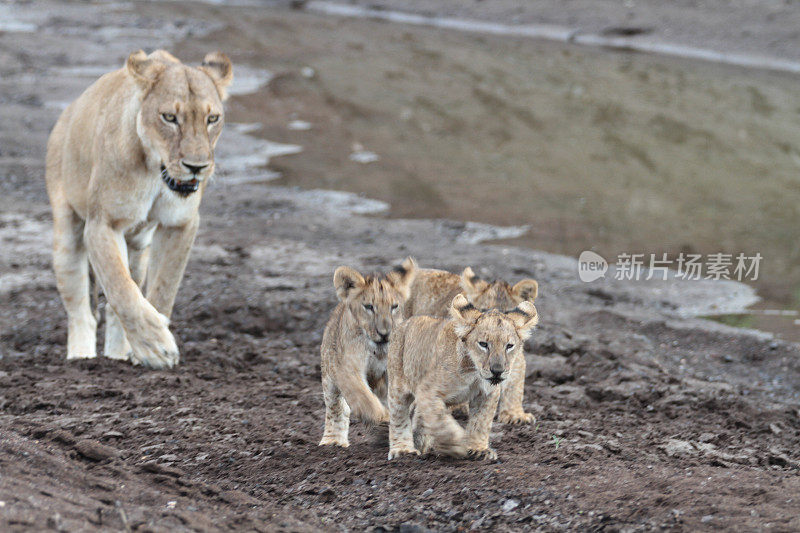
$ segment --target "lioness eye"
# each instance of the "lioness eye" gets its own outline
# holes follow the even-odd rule
[[[392,311],[394,311],[398,309],[399,305],[397,304],[393,304],[391,308]]]
[[[514,348],[514,344],[509,343],[508,345],[507,343],[506,350],[508,351],[512,350]]]
[[[207,123],[209,124],[213,124],[219,121],[219,115],[209,115],[207,119]]]
[[[373,311],[374,309],[373,305],[371,304],[364,304],[364,308],[368,311]]]
[[[481,341],[478,343],[481,348],[486,349],[488,348],[488,343],[483,341]]]
[[[162,113],[161,118],[165,121],[169,123],[177,123],[177,118],[175,114],[169,113]]]

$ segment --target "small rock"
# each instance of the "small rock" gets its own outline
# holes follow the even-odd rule
[[[519,501],[514,499],[508,499],[503,503],[502,507],[502,511],[507,513],[512,511],[517,507],[519,506]]]
[[[706,515],[701,518],[701,522],[703,523],[707,523],[713,520],[713,516],[711,515]]]
[[[79,454],[86,458],[97,461],[100,461],[116,457],[119,454],[117,450],[109,446],[107,446],[96,441],[86,439],[77,442],[74,447]]]
[[[425,498],[426,498],[434,493],[432,492],[434,492],[432,488],[429,488],[422,493],[422,497]]]
[[[419,525],[411,523],[402,523],[399,528],[399,533],[426,533],[430,530]]]
[[[175,454],[164,454],[159,457],[160,460],[167,462],[173,462],[178,460],[178,456]]]

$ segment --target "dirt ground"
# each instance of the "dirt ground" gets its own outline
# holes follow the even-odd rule
[[[0,97],[10,120],[0,122],[0,415],[0,530],[264,531],[665,530],[797,531],[800,521],[800,347],[772,337],[684,316],[740,307],[753,296],[749,288],[734,283],[577,281],[573,259],[513,246],[477,242],[503,232],[494,226],[408,217],[413,200],[398,200],[388,215],[381,204],[356,195],[308,189],[339,187],[341,176],[371,177],[367,196],[391,200],[398,165],[414,165],[388,149],[390,139],[428,139],[391,113],[339,92],[370,85],[368,70],[351,74],[365,83],[328,90],[341,70],[325,67],[352,52],[351,64],[361,64],[370,48],[405,42],[421,62],[430,38],[463,49],[462,37],[373,23],[334,20],[288,11],[232,9],[184,4],[113,5],[98,11],[96,4],[37,2],[23,5],[37,33],[0,33]],[[221,176],[204,198],[202,225],[172,319],[183,363],[173,371],[147,371],[108,359],[65,363],[66,322],[50,271],[50,226],[41,165],[45,139],[62,103],[77,95],[93,71],[117,64],[145,38],[193,59],[224,40],[233,57],[253,67],[269,49],[267,66],[275,75],[265,90],[233,96],[219,157]],[[319,449],[323,420],[318,348],[323,325],[335,302],[330,274],[341,263],[367,270],[386,268],[410,253],[423,265],[457,270],[471,264],[483,276],[539,279],[541,326],[527,346],[526,407],[538,415],[537,424],[520,428],[495,424],[491,439],[501,458],[495,463],[425,458],[388,462],[384,431],[353,424],[349,450]],[[263,122],[257,136],[304,146],[303,154],[274,159],[269,168],[284,171],[283,185],[293,185],[312,174],[304,188],[258,183],[259,167],[225,171],[225,154],[258,149],[260,140],[237,134],[236,123]],[[347,161],[355,141],[380,154],[380,162],[364,165]],[[419,176],[440,170],[444,180],[458,173],[441,161],[420,156]],[[408,193],[426,201],[425,181],[409,180]],[[311,131],[286,130],[285,123],[298,118],[312,122]],[[334,42],[354,42],[350,52],[333,48]],[[96,30],[87,38],[82,24],[93,19]],[[310,64],[316,71],[309,79],[299,69]],[[342,41],[328,35],[336,30],[351,36]]]

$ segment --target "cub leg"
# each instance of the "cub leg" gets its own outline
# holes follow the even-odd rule
[[[361,356],[354,354],[345,354],[341,359],[338,366],[335,370],[335,377],[336,383],[355,417],[367,423],[374,424],[386,423],[389,417],[387,409],[370,387],[366,379],[364,366]]]
[[[119,318],[110,305],[106,305],[106,328],[105,333],[104,356],[112,359],[123,360],[129,360],[131,355],[132,349],[125,335],[124,330]],[[131,277],[141,289],[144,279],[149,259],[149,246],[139,250],[132,246],[128,246]]]
[[[334,445],[344,447],[349,447],[349,437],[348,439],[349,425],[350,409],[340,391],[332,379],[326,377],[323,381],[323,397],[325,404],[325,423],[323,436],[319,444],[320,446],[327,445]]]
[[[441,398],[433,390],[427,389],[419,392],[416,398],[416,410],[424,442],[432,443],[434,450],[440,453],[456,457],[464,457],[468,451],[465,441],[465,433],[463,429],[451,415],[449,409]],[[428,452],[426,448],[423,452]]]
[[[498,422],[509,424],[525,424],[535,422],[535,416],[531,413],[525,412],[522,405],[526,372],[526,363],[524,353],[520,353],[514,359],[511,364],[511,368],[509,374],[509,381],[505,387],[501,395],[498,417]]]
[[[170,368],[178,362],[178,350],[173,337],[168,328],[168,319],[156,310],[152,304],[145,299],[136,283],[131,277],[127,262],[127,248],[122,231],[112,228],[109,222],[98,217],[86,221],[85,240],[93,268],[106,296],[109,306],[113,309],[120,321],[132,349],[132,362],[139,363],[152,368]]]
[[[414,446],[411,416],[410,410],[411,406],[414,401],[414,396],[404,387],[400,384],[394,387],[390,387],[389,396],[389,412],[390,416],[389,425],[389,438],[390,450],[387,458],[391,460],[403,454],[414,454],[419,455],[419,451]]]
[[[82,235],[84,223],[69,205],[53,205],[54,232],[53,251],[53,263],[57,286],[67,313],[68,325],[67,360],[96,357],[96,320],[92,313],[90,300],[89,265],[87,251]]]
[[[496,459],[497,455],[496,451],[489,447],[489,439],[492,421],[494,417],[501,393],[499,386],[487,396],[479,395],[470,402],[470,416],[467,424],[466,441],[468,448],[468,454],[476,458],[486,458],[492,460]]]

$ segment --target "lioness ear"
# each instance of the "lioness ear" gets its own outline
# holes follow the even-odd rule
[[[512,288],[512,294],[518,303],[525,301],[535,302],[534,301],[538,295],[538,281],[531,279],[525,279],[515,284]]]
[[[207,74],[214,82],[218,91],[221,100],[225,101],[228,97],[226,89],[230,86],[233,80],[233,69],[231,61],[226,54],[219,52],[214,52],[206,55],[199,69]]]
[[[407,257],[402,263],[394,268],[387,276],[395,288],[406,298],[408,298],[411,285],[416,277],[417,271],[417,262],[411,257]]]
[[[534,305],[531,301],[523,301],[513,310],[505,313],[513,322],[522,340],[529,338],[533,328],[537,325],[539,320],[538,313]]]
[[[126,63],[126,71],[134,79],[141,89],[146,90],[152,86],[166,67],[162,61],[149,57],[143,50],[139,50],[130,54]]]
[[[470,267],[466,267],[462,273],[460,283],[461,287],[468,299],[472,300],[479,295],[485,290],[487,283],[479,278]]]
[[[334,286],[338,297],[341,301],[345,301],[352,293],[356,289],[363,287],[365,281],[362,275],[352,268],[345,266],[339,266],[334,273]]]

